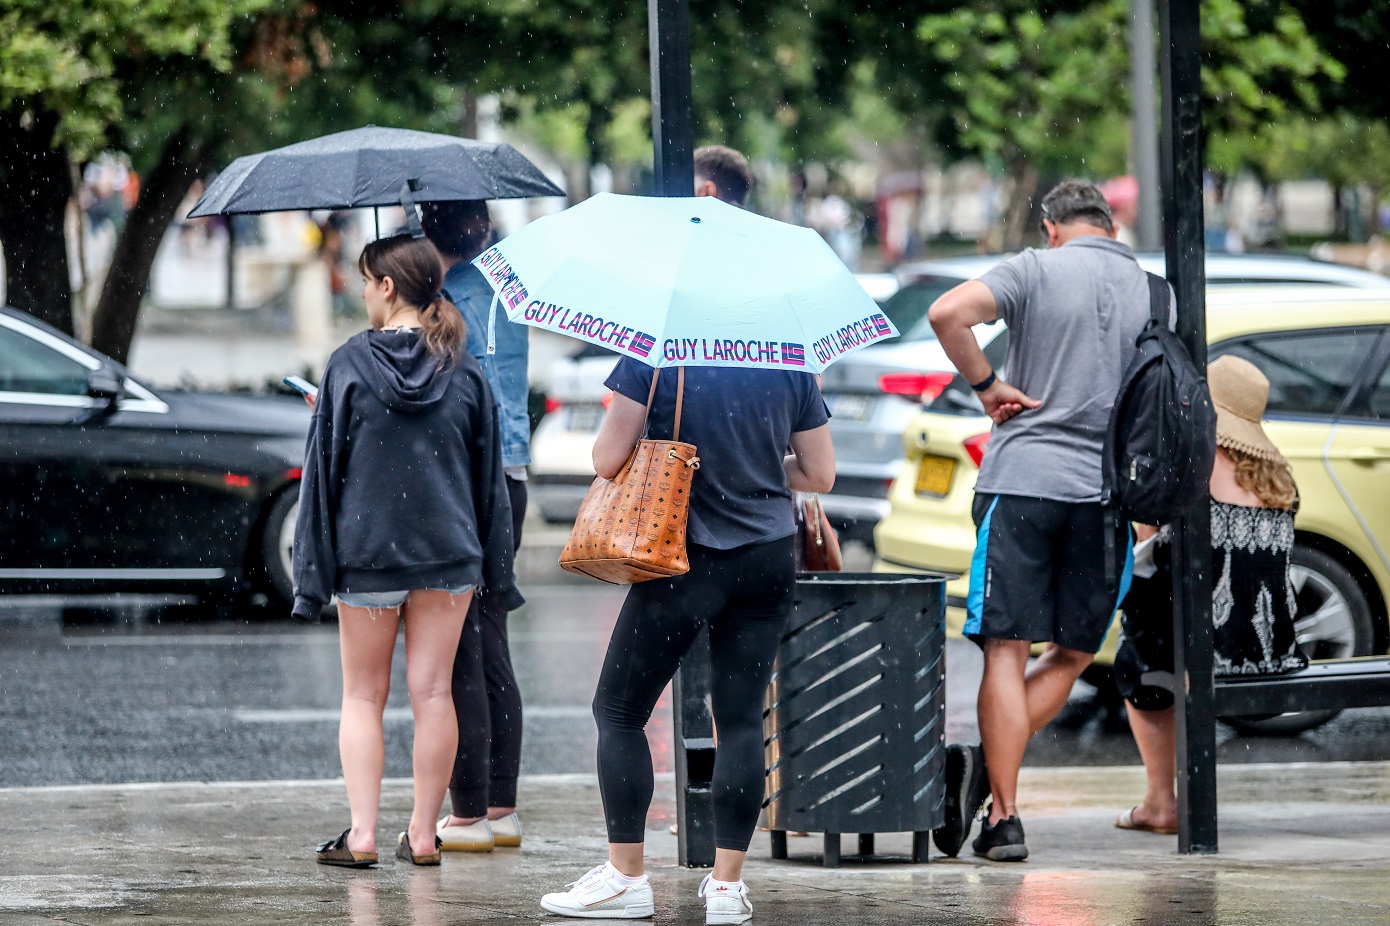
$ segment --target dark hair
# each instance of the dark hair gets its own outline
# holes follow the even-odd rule
[[[467,332],[461,314],[442,292],[443,269],[439,252],[427,239],[401,234],[371,242],[363,249],[358,261],[359,271],[377,281],[391,277],[400,300],[418,311],[426,347],[433,354],[448,363],[457,361]]]
[[[470,259],[482,251],[491,233],[491,224],[486,202],[479,200],[429,202],[422,204],[422,225],[426,235],[442,254],[453,258]]]
[[[1091,182],[1077,179],[1069,179],[1058,184],[1042,199],[1041,210],[1043,218],[1060,225],[1081,221],[1109,232],[1114,228],[1110,206],[1097,186]]]
[[[724,146],[712,145],[698,148],[694,154],[694,171],[697,181],[701,179],[713,182],[717,190],[717,198],[733,205],[741,206],[755,183],[747,158],[737,150]]]

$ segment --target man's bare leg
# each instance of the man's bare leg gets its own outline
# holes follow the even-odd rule
[[[1027,641],[985,640],[985,666],[977,706],[979,724],[992,796],[989,824],[1017,814],[1016,800],[1018,775],[1028,740],[1054,717],[1065,703],[1076,680],[1093,659],[1093,654],[1051,645],[1030,667],[1028,663],[1031,646]]]
[[[1094,654],[1049,644],[1041,656],[1027,667],[1025,675],[1030,733],[1037,733],[1054,718],[1065,704],[1078,678],[1094,659]]]
[[[987,639],[984,644],[984,668],[977,704],[978,720],[992,797],[991,823],[1016,814],[1017,778],[1027,743],[1031,734],[1025,677],[1030,645],[1027,641]]]

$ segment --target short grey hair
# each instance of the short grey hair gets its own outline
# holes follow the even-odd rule
[[[1041,205],[1042,217],[1059,225],[1081,221],[1109,232],[1114,228],[1111,208],[1100,190],[1095,184],[1084,180],[1070,179],[1057,184],[1044,198]]]

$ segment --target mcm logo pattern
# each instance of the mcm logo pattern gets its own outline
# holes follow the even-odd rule
[[[695,445],[676,441],[641,440],[625,467],[611,480],[597,476],[583,500],[572,533],[558,561],[563,569],[615,584],[627,584],[684,574],[690,568],[686,552],[686,533],[690,492],[694,474],[700,464]]]

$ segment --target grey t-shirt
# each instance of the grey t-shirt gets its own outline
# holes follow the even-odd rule
[[[1135,352],[1134,341],[1150,316],[1147,279],[1129,247],[1107,237],[1088,235],[1075,238],[1058,249],[1024,251],[979,278],[995,296],[1000,318],[1008,325],[1007,381],[1043,404],[995,427],[976,483],[978,492],[1036,497],[1068,502],[1098,502],[1102,495],[1102,448],[1109,418],[1123,374]]]

